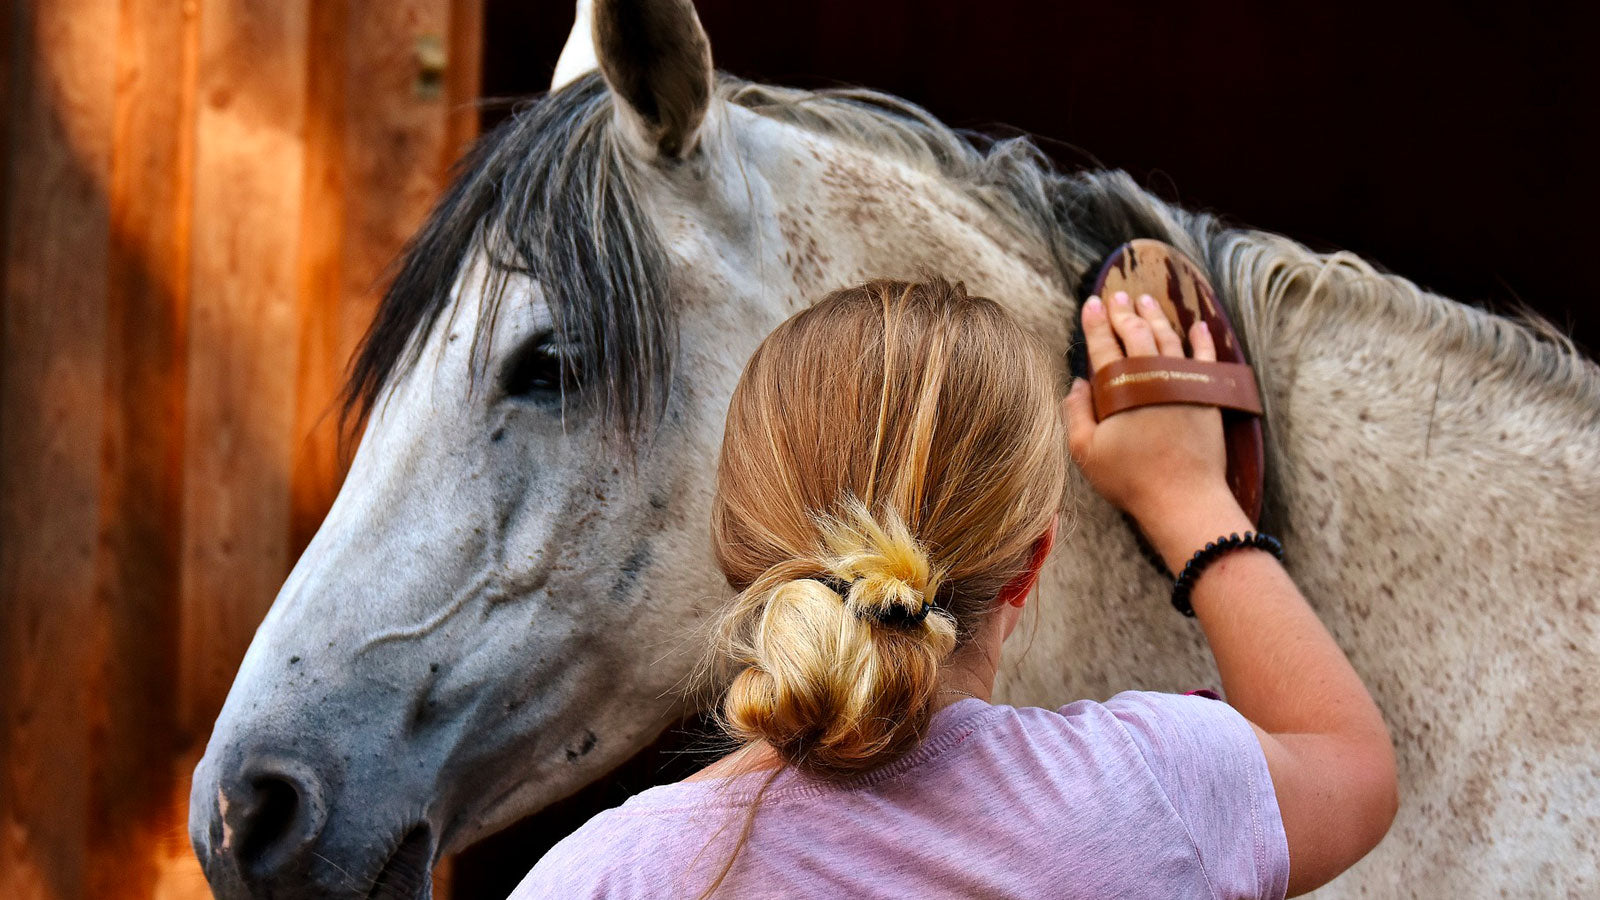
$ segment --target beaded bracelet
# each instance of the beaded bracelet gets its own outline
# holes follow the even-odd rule
[[[1226,552],[1243,547],[1253,547],[1268,551],[1281,561],[1284,555],[1282,543],[1270,534],[1248,531],[1242,535],[1236,532],[1208,543],[1192,556],[1175,579],[1171,601],[1174,607],[1185,616],[1194,617],[1195,613],[1189,599],[1194,583],[1207,565]]]

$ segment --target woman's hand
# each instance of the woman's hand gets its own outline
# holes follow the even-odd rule
[[[1214,519],[1219,511],[1234,519],[1226,505],[1237,507],[1226,484],[1226,463],[1220,411],[1215,407],[1192,404],[1160,404],[1125,411],[1096,423],[1088,382],[1076,378],[1062,405],[1067,418],[1070,454],[1097,492],[1135,518],[1149,534],[1156,523],[1199,516]],[[1183,342],[1159,306],[1148,294],[1133,300],[1120,291],[1108,303],[1091,296],[1081,312],[1091,372],[1125,356],[1160,355],[1184,358]],[[1215,361],[1214,341],[1203,321],[1197,321],[1188,333],[1194,360]]]

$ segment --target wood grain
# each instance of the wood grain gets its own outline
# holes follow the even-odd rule
[[[0,361],[0,638],[0,689],[5,695],[0,752],[0,896],[22,898],[84,895],[86,866],[92,756],[93,708],[105,700],[85,694],[95,684],[86,678],[98,651],[95,591],[105,365],[109,174],[117,9],[116,0],[77,0],[13,8],[14,96],[6,117],[10,129],[3,266],[6,270],[3,321],[5,356]]]
[[[172,829],[172,757],[184,746],[170,692],[176,676],[179,561],[188,283],[186,276],[190,235],[194,81],[197,23],[193,8],[160,0],[122,0],[116,52],[117,67],[109,190],[110,234],[99,554],[97,569],[98,683],[88,694],[103,701],[94,708],[97,742],[91,785],[89,892],[94,897],[144,896],[156,880],[163,839]]]
[[[445,95],[450,115],[448,137],[439,171],[444,174],[479,135],[481,128],[479,101],[482,94],[485,8],[483,3],[469,0],[453,0],[449,3],[451,12],[449,51],[449,67],[446,74]]]
[[[0,13],[0,147],[0,516],[0,898],[201,898],[209,895],[184,833],[188,779],[246,646],[303,544],[323,518],[343,476],[329,413],[349,354],[372,315],[384,271],[444,184],[446,167],[476,126],[479,0],[316,2],[302,0],[28,0]],[[416,39],[427,33],[459,53],[440,93],[417,94]]]
[[[200,17],[196,116],[193,238],[190,265],[190,357],[188,363],[184,482],[179,722],[187,733],[207,733],[250,639],[288,570],[288,476],[297,349],[296,262],[302,188],[309,12],[307,0],[209,0]]]
[[[346,188],[344,132],[347,126],[348,7],[340,3],[314,4],[310,32],[311,58],[318,62],[309,71],[305,158],[298,257],[299,292],[297,318],[299,326],[291,472],[290,554],[297,559],[318,528],[342,481],[344,470],[339,452],[337,410],[333,407],[341,373],[353,347],[341,329]]]

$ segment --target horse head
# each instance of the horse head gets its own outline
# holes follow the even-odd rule
[[[601,0],[580,18],[551,92],[481,141],[408,251],[353,367],[350,405],[365,431],[340,494],[252,640],[192,784],[190,837],[219,896],[425,894],[431,861],[592,782],[647,744],[690,705],[681,689],[696,660],[695,624],[728,593],[711,560],[706,526],[724,412],[744,360],[771,327],[830,288],[876,275],[911,276],[929,267],[965,279],[974,291],[1003,298],[1064,355],[1071,312],[1066,275],[1110,246],[1113,236],[1062,238],[1040,183],[1037,153],[1025,140],[977,147],[910,104],[868,91],[802,92],[752,85],[714,73],[708,42],[688,0]]]

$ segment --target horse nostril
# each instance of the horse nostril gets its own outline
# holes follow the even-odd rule
[[[296,866],[305,851],[319,836],[325,820],[325,808],[319,784],[308,769],[292,762],[277,760],[246,767],[229,788],[224,789],[221,797],[225,847],[230,846],[241,873],[249,880],[273,878]]]
[[[299,794],[294,785],[280,778],[270,776],[255,780],[251,809],[243,817],[238,846],[238,858],[244,867],[253,869],[291,834],[295,821],[295,814],[300,809]]]

